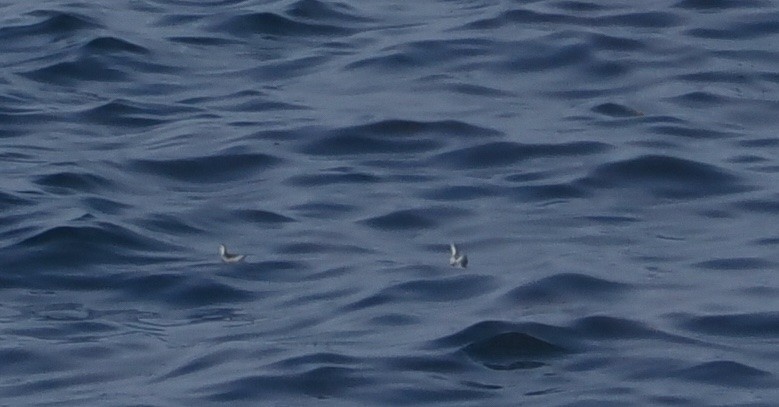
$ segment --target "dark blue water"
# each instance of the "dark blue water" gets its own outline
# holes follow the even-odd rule
[[[771,406],[779,403],[779,136],[779,3],[770,0],[576,1],[246,1],[128,0],[107,2],[14,1],[0,6],[0,405],[100,406],[317,405]],[[458,242],[471,260],[467,270],[448,267],[448,242]],[[224,265],[216,254],[219,243],[248,256],[244,264]]]

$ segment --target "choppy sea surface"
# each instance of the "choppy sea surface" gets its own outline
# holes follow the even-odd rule
[[[0,1],[0,406],[87,406],[306,405],[776,406],[779,402],[779,3],[770,0],[532,1],[117,0],[107,1]],[[448,242],[456,242],[470,258],[469,268],[450,268]],[[248,256],[243,264],[222,264],[218,244]]]

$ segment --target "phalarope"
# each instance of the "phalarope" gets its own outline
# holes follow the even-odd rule
[[[450,252],[451,250],[450,265],[453,267],[466,268],[468,263],[468,259],[466,255],[460,252],[454,244],[455,243],[450,243]]]
[[[225,245],[221,244],[219,246],[219,254],[223,262],[228,263],[237,263],[241,261],[245,258],[245,255],[240,255],[236,254],[228,253]]]

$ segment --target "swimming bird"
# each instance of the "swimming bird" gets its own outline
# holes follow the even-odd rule
[[[468,263],[468,259],[466,255],[458,251],[457,247],[452,243],[450,243],[450,252],[451,250],[450,265],[453,267],[466,268]]]
[[[219,254],[223,262],[228,263],[237,263],[241,261],[245,258],[245,255],[240,255],[236,254],[228,253],[226,248],[224,244],[219,244]]]

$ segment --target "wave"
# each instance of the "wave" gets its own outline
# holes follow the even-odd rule
[[[775,231],[777,155],[776,3],[764,0],[673,0],[666,5],[569,0],[490,3],[473,0],[390,4],[301,0],[277,2],[171,0],[117,3],[105,8],[72,2],[11,2],[0,5],[0,45],[6,69],[0,79],[0,302],[2,404],[165,404],[201,404],[466,405],[571,405],[742,405],[775,399],[777,361],[773,350],[779,319],[770,307],[779,292],[773,278],[779,234]],[[446,243],[461,241],[472,262],[466,270],[449,267]],[[249,257],[238,265],[221,263],[216,249],[220,243]]]

